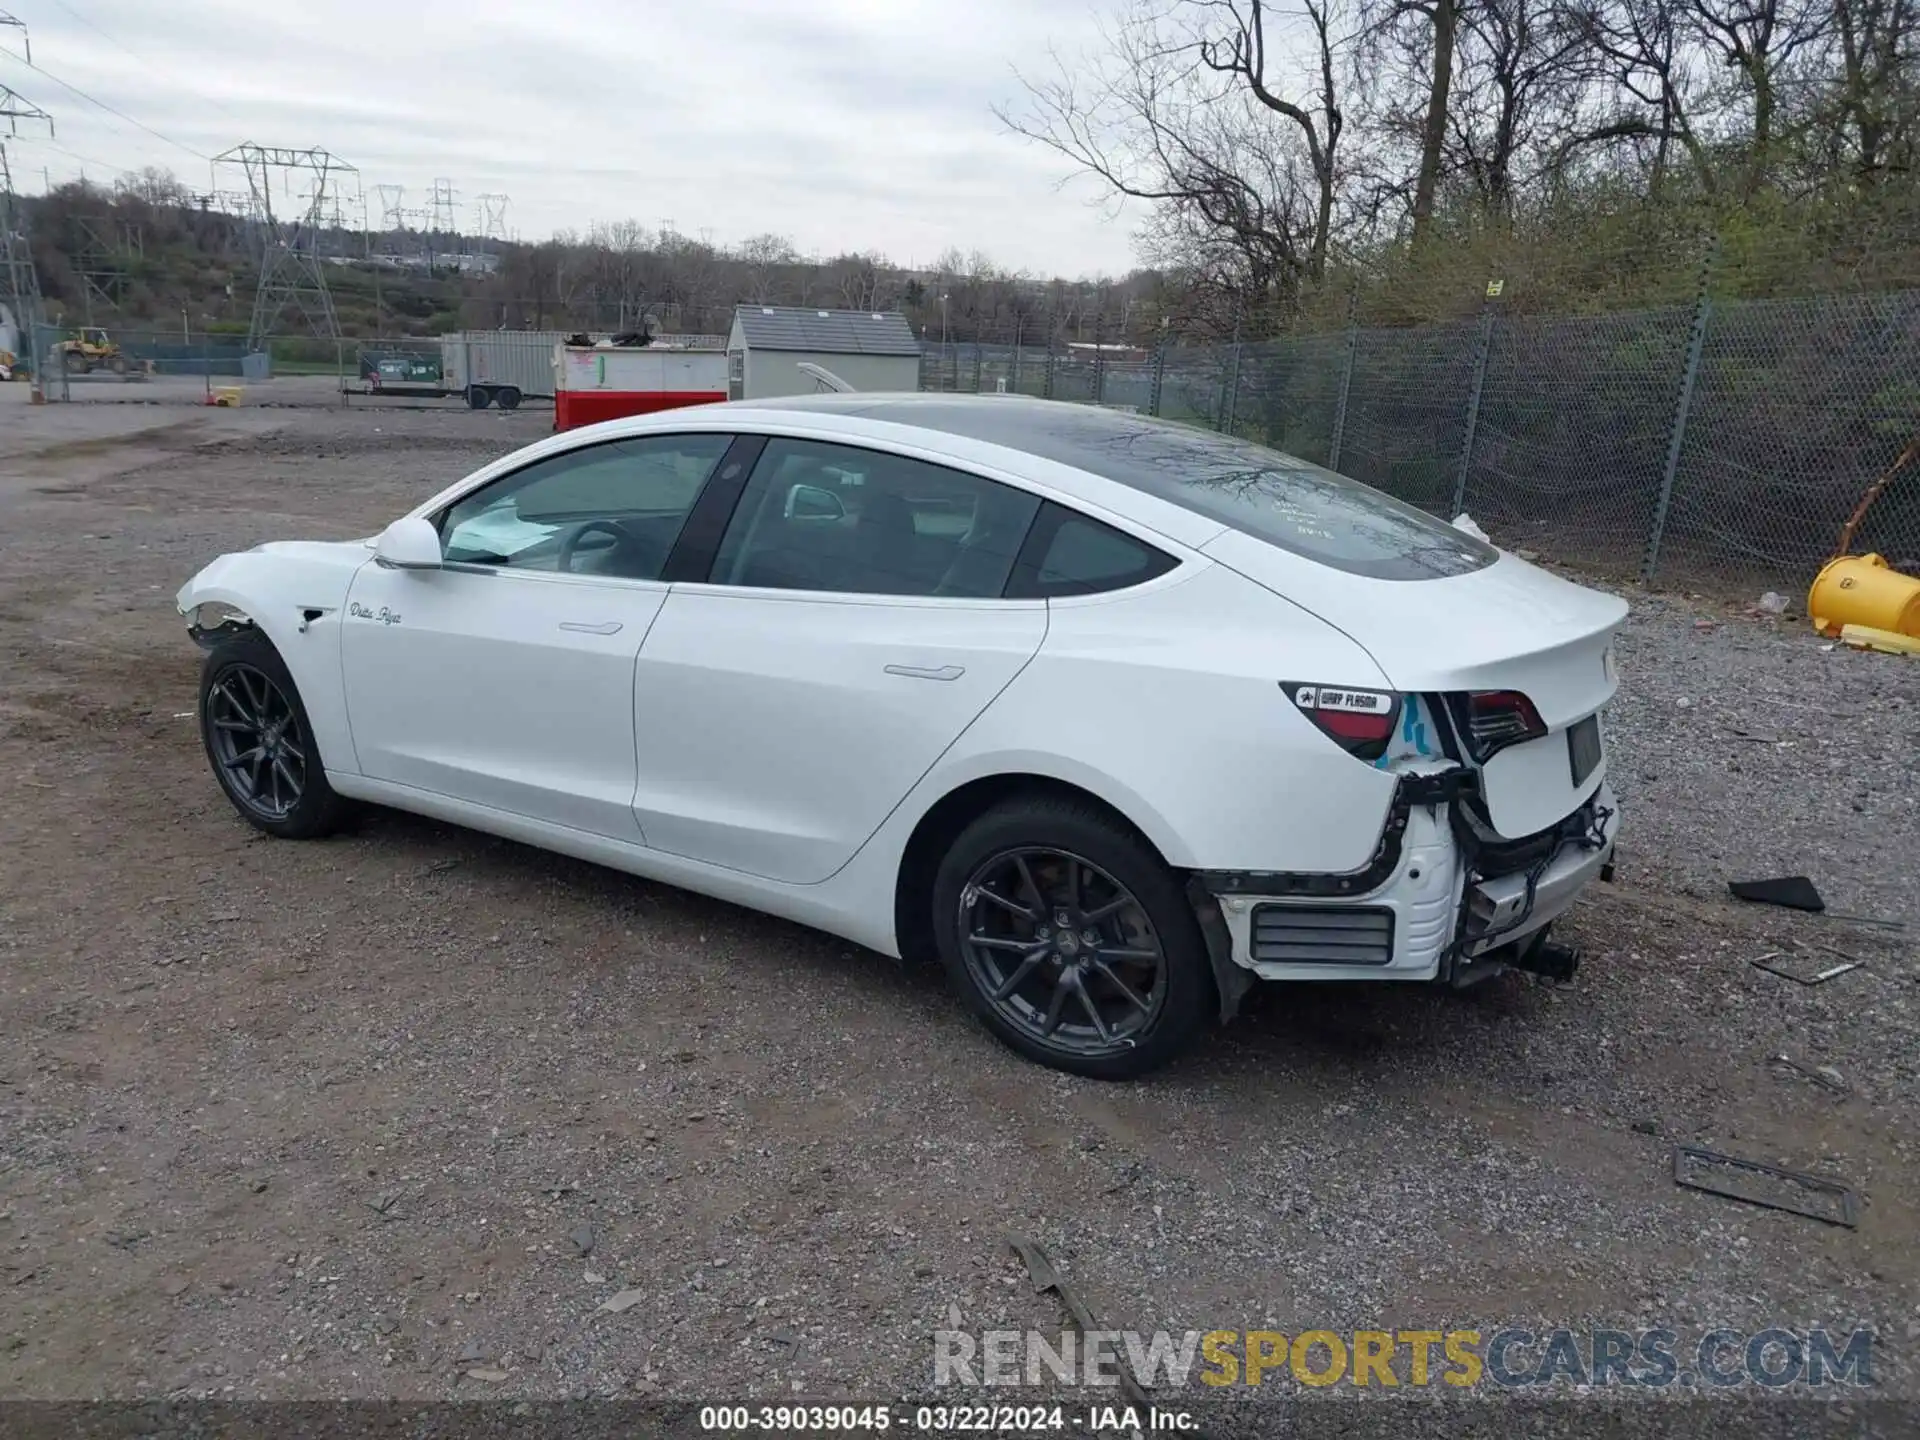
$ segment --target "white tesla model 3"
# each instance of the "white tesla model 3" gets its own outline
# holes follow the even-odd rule
[[[1016,397],[840,394],[682,409],[553,435],[458,481],[366,541],[272,543],[214,560],[179,592],[178,605],[204,648],[200,722],[213,773],[245,820],[283,838],[319,836],[359,801],[415,811],[778,914],[900,957],[939,957],[980,1019],[1031,1059],[1091,1076],[1130,1077],[1166,1060],[1235,1007],[1253,979],[1465,982],[1506,965],[1566,974],[1572,957],[1545,932],[1609,859],[1616,828],[1598,715],[1617,685],[1610,645],[1625,603],[1565,581],[1356,482],[1250,442],[1127,413]]]

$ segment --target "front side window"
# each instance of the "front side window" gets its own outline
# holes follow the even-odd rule
[[[548,457],[502,477],[452,505],[437,518],[444,558],[449,562],[628,579],[657,580],[700,492],[732,441],[729,435],[693,434],[609,441]]]
[[[1040,503],[1037,497],[982,477],[898,455],[814,441],[777,439],[769,442],[739,502],[720,545],[710,578],[713,583],[747,587],[887,595],[999,598]]]

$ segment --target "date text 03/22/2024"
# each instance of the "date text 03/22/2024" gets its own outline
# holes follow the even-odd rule
[[[953,1434],[1082,1434],[1092,1436],[1149,1433],[1173,1434],[1198,1430],[1198,1420],[1184,1409],[1108,1404],[1072,1408],[1055,1405],[980,1405],[958,1404],[895,1406],[882,1404],[867,1406],[756,1406],[728,1405],[701,1407],[698,1418],[702,1430],[721,1435],[886,1432],[897,1428],[908,1433]]]

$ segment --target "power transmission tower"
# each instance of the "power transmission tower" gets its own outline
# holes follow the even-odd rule
[[[459,229],[456,206],[457,196],[450,179],[437,178],[433,181],[430,205],[432,217],[432,229],[437,233],[442,233],[457,238]]]
[[[406,212],[403,206],[406,186],[398,184],[380,184],[375,187],[380,206],[382,227],[384,232],[403,232],[406,227]]]
[[[249,332],[249,345],[255,348],[278,329],[284,311],[296,308],[312,335],[339,338],[338,320],[317,247],[320,235],[335,211],[339,192],[358,181],[358,170],[322,149],[295,150],[246,142],[213,158],[216,177],[221,166],[237,167],[246,175],[249,217],[260,244],[260,272]],[[274,176],[282,178],[282,207],[297,210],[297,218],[284,218],[274,209]],[[307,186],[304,196],[295,196],[292,181],[297,174]]]
[[[30,37],[26,24],[6,11],[0,11],[0,28],[17,28],[20,32],[20,39],[23,46],[25,63],[31,67],[32,63]]]
[[[507,194],[481,194],[476,199],[476,217],[478,233],[483,242],[498,241],[504,243],[508,238],[506,217],[510,198]]]
[[[24,206],[15,189],[4,143],[0,143],[0,312],[6,312],[19,331],[30,359],[34,400],[45,397],[44,378],[41,372],[39,336],[45,317]],[[8,136],[18,135],[21,120],[45,124],[49,137],[55,133],[51,115],[0,83],[0,118],[5,118]],[[0,14],[0,21],[19,28],[26,43],[26,27],[9,15]]]
[[[73,260],[74,267],[83,284],[82,298],[84,322],[88,327],[94,324],[94,299],[111,311],[118,312],[125,285],[125,260],[134,249],[130,236],[122,226],[118,245],[110,244],[91,221],[81,216],[73,216],[73,222],[81,232],[83,242]]]
[[[18,125],[21,120],[46,123],[50,137],[54,133],[53,120],[49,114],[4,84],[0,84],[0,119],[6,120],[8,136],[15,136],[19,134]]]

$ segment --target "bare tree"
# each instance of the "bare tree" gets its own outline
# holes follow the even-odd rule
[[[791,240],[779,234],[769,232],[750,237],[740,245],[735,253],[744,268],[743,298],[750,303],[765,305],[772,302],[776,297],[784,271],[799,260],[799,255]]]
[[[1445,170],[1470,184],[1476,200],[1494,215],[1510,214],[1517,190],[1547,161],[1551,143],[1573,126],[1596,60],[1585,33],[1560,0],[1478,0],[1462,14],[1456,73],[1447,119]]]
[[[1825,38],[1833,15],[1822,0],[1683,0],[1688,25],[1711,59],[1736,78],[1734,105],[1744,111],[1730,128],[1735,134],[1744,131],[1747,158],[1742,185],[1747,195],[1757,192],[1771,174],[1780,140],[1780,82],[1790,73],[1797,59]]]
[[[1834,108],[1847,143],[1852,172],[1864,183],[1875,184],[1890,175],[1911,174],[1920,144],[1920,5],[1914,0],[1833,0],[1833,18],[1841,65],[1840,82]]]
[[[1336,209],[1342,129],[1334,53],[1337,0],[1303,0],[1315,58],[1300,74],[1288,74],[1268,34],[1273,11],[1260,0],[1142,0],[1104,33],[1104,49],[1082,75],[1054,56],[1055,73],[1047,79],[1024,79],[1026,104],[996,112],[1009,128],[1054,150],[1102,183],[1109,195],[1147,201],[1178,218],[1159,235],[1163,243],[1192,238],[1210,252],[1232,254],[1240,286],[1251,292],[1290,291],[1323,275]]]
[[[1676,0],[1571,0],[1566,17],[1592,48],[1609,85],[1590,122],[1568,134],[1556,150],[1556,169],[1572,162],[1591,148],[1645,140],[1653,142],[1647,189],[1650,198],[1658,200],[1666,191],[1674,144],[1679,144],[1690,161],[1693,176],[1703,192],[1712,195],[1718,182],[1712,156],[1694,123],[1694,102],[1699,90]]]

